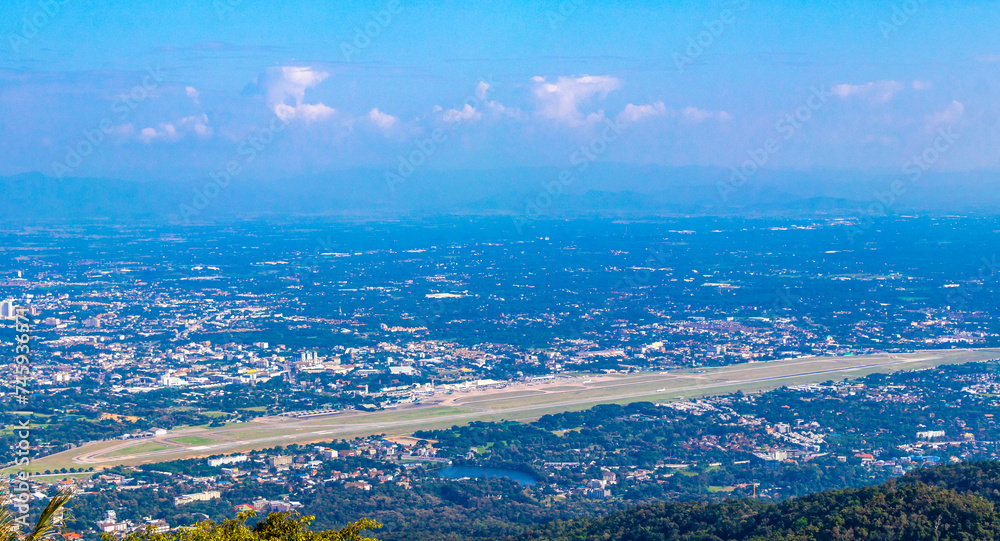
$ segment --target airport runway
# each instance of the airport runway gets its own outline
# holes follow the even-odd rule
[[[932,366],[1000,357],[1000,350],[941,350],[906,354],[873,356],[815,357],[733,365],[719,368],[658,373],[643,373],[620,376],[581,376],[577,380],[591,380],[586,384],[570,381],[555,381],[560,390],[545,391],[545,385],[520,386],[497,393],[471,393],[448,397],[447,404],[467,411],[431,416],[435,408],[441,409],[443,400],[393,410],[368,413],[354,412],[300,419],[284,417],[265,417],[250,423],[216,429],[190,428],[172,431],[163,436],[124,441],[108,446],[90,444],[36,461],[42,464],[69,457],[77,466],[102,468],[124,463],[146,463],[220,454],[298,443],[321,442],[359,434],[406,433],[423,428],[461,423],[488,418],[514,420],[535,419],[545,413],[608,403],[618,403],[639,398],[664,402],[684,396],[733,392],[738,388],[745,391],[779,387],[785,382],[795,384],[825,381],[835,374],[843,375],[864,371],[897,371],[913,365]],[[172,439],[194,435],[214,439],[216,443],[201,445],[185,445]],[[150,443],[168,448],[134,453],[124,452],[131,447]],[[405,419],[391,419],[424,410],[429,414]],[[524,390],[541,391],[531,395],[504,396]],[[780,374],[759,375],[778,369]],[[827,365],[821,369],[810,369],[818,364]],[[535,401],[529,404],[519,405],[519,401]]]

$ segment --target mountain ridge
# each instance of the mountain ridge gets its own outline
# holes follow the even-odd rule
[[[560,182],[560,169],[552,167],[517,168],[489,171],[466,170],[420,171],[402,182],[391,183],[384,180],[385,170],[355,169],[276,180],[263,180],[235,177],[217,182],[208,177],[186,181],[132,180],[78,177],[57,179],[35,172],[0,178],[0,213],[24,221],[51,221],[143,219],[187,223],[263,215],[340,215],[399,216],[447,214],[498,214],[528,220],[605,214],[635,216],[680,215],[879,215],[905,212],[994,214],[1000,206],[1000,174],[986,171],[967,173],[928,173],[917,183],[905,184],[896,172],[764,171],[744,182],[732,182],[732,173],[722,168],[637,166],[594,164],[587,171]],[[948,185],[947,194],[938,188]]]

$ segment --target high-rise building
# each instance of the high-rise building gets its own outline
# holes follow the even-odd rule
[[[0,302],[0,316],[4,319],[14,319],[16,315],[16,307],[13,303],[13,301],[8,299]]]

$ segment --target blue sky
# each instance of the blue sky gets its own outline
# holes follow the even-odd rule
[[[932,145],[943,129],[960,137],[932,166],[941,170],[997,169],[1000,164],[1000,43],[996,39],[1000,10],[996,1],[942,2],[847,2],[837,7],[790,1],[610,2],[560,0],[529,2],[334,2],[239,0],[150,1],[6,0],[0,6],[0,175],[39,171],[45,174],[165,180],[199,178],[239,156],[251,177],[278,178],[355,168],[391,169],[437,130],[446,135],[426,162],[433,168],[491,168],[517,166],[568,166],[575,149],[592,144],[612,122],[624,134],[593,159],[633,164],[735,166],[772,138],[779,143],[763,167],[779,169],[899,170],[907,160]],[[252,165],[246,162],[250,141],[255,149]],[[268,127],[282,128],[271,140]]]

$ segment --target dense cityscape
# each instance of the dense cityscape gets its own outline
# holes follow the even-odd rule
[[[697,369],[809,356],[890,355],[925,350],[998,347],[993,252],[999,223],[978,218],[889,218],[853,242],[844,237],[850,220],[679,219],[628,223],[593,220],[539,222],[521,233],[500,218],[450,219],[387,223],[298,221],[275,227],[250,222],[188,229],[100,226],[6,231],[2,313],[10,330],[19,309],[31,320],[30,405],[20,399],[18,364],[11,362],[2,369],[8,462],[14,465],[16,423],[30,407],[33,459],[96,441],[154,438],[185,427],[227,427],[257,419],[308,419],[352,411],[388,411],[447,396],[545,384],[563,385],[599,376]],[[440,468],[487,467],[524,476],[482,480],[500,497],[517,498],[538,521],[617,509],[628,503],[740,495],[779,500],[813,491],[875,482],[920,466],[995,456],[992,416],[972,413],[991,408],[995,366],[941,368],[955,387],[952,394],[930,394],[925,379],[900,373],[888,379],[800,385],[769,392],[595,408],[522,423],[475,423],[449,431],[425,430],[404,438],[379,436],[299,445],[99,471],[83,464],[38,472],[32,483],[38,495],[70,483],[81,492],[78,532],[121,534],[151,526],[162,529],[195,522],[199,513],[221,519],[234,509],[308,511],[325,506],[323,495],[352,490],[399,499],[401,490],[442,498],[440,491],[466,490],[467,482],[441,480]],[[366,505],[357,498],[340,512],[324,511],[323,525],[332,527]],[[848,401],[880,410],[864,427],[849,419]],[[140,492],[147,505],[134,508],[113,503]],[[647,436],[653,426],[672,427],[673,432]],[[182,436],[177,441],[197,446],[199,436]]]

